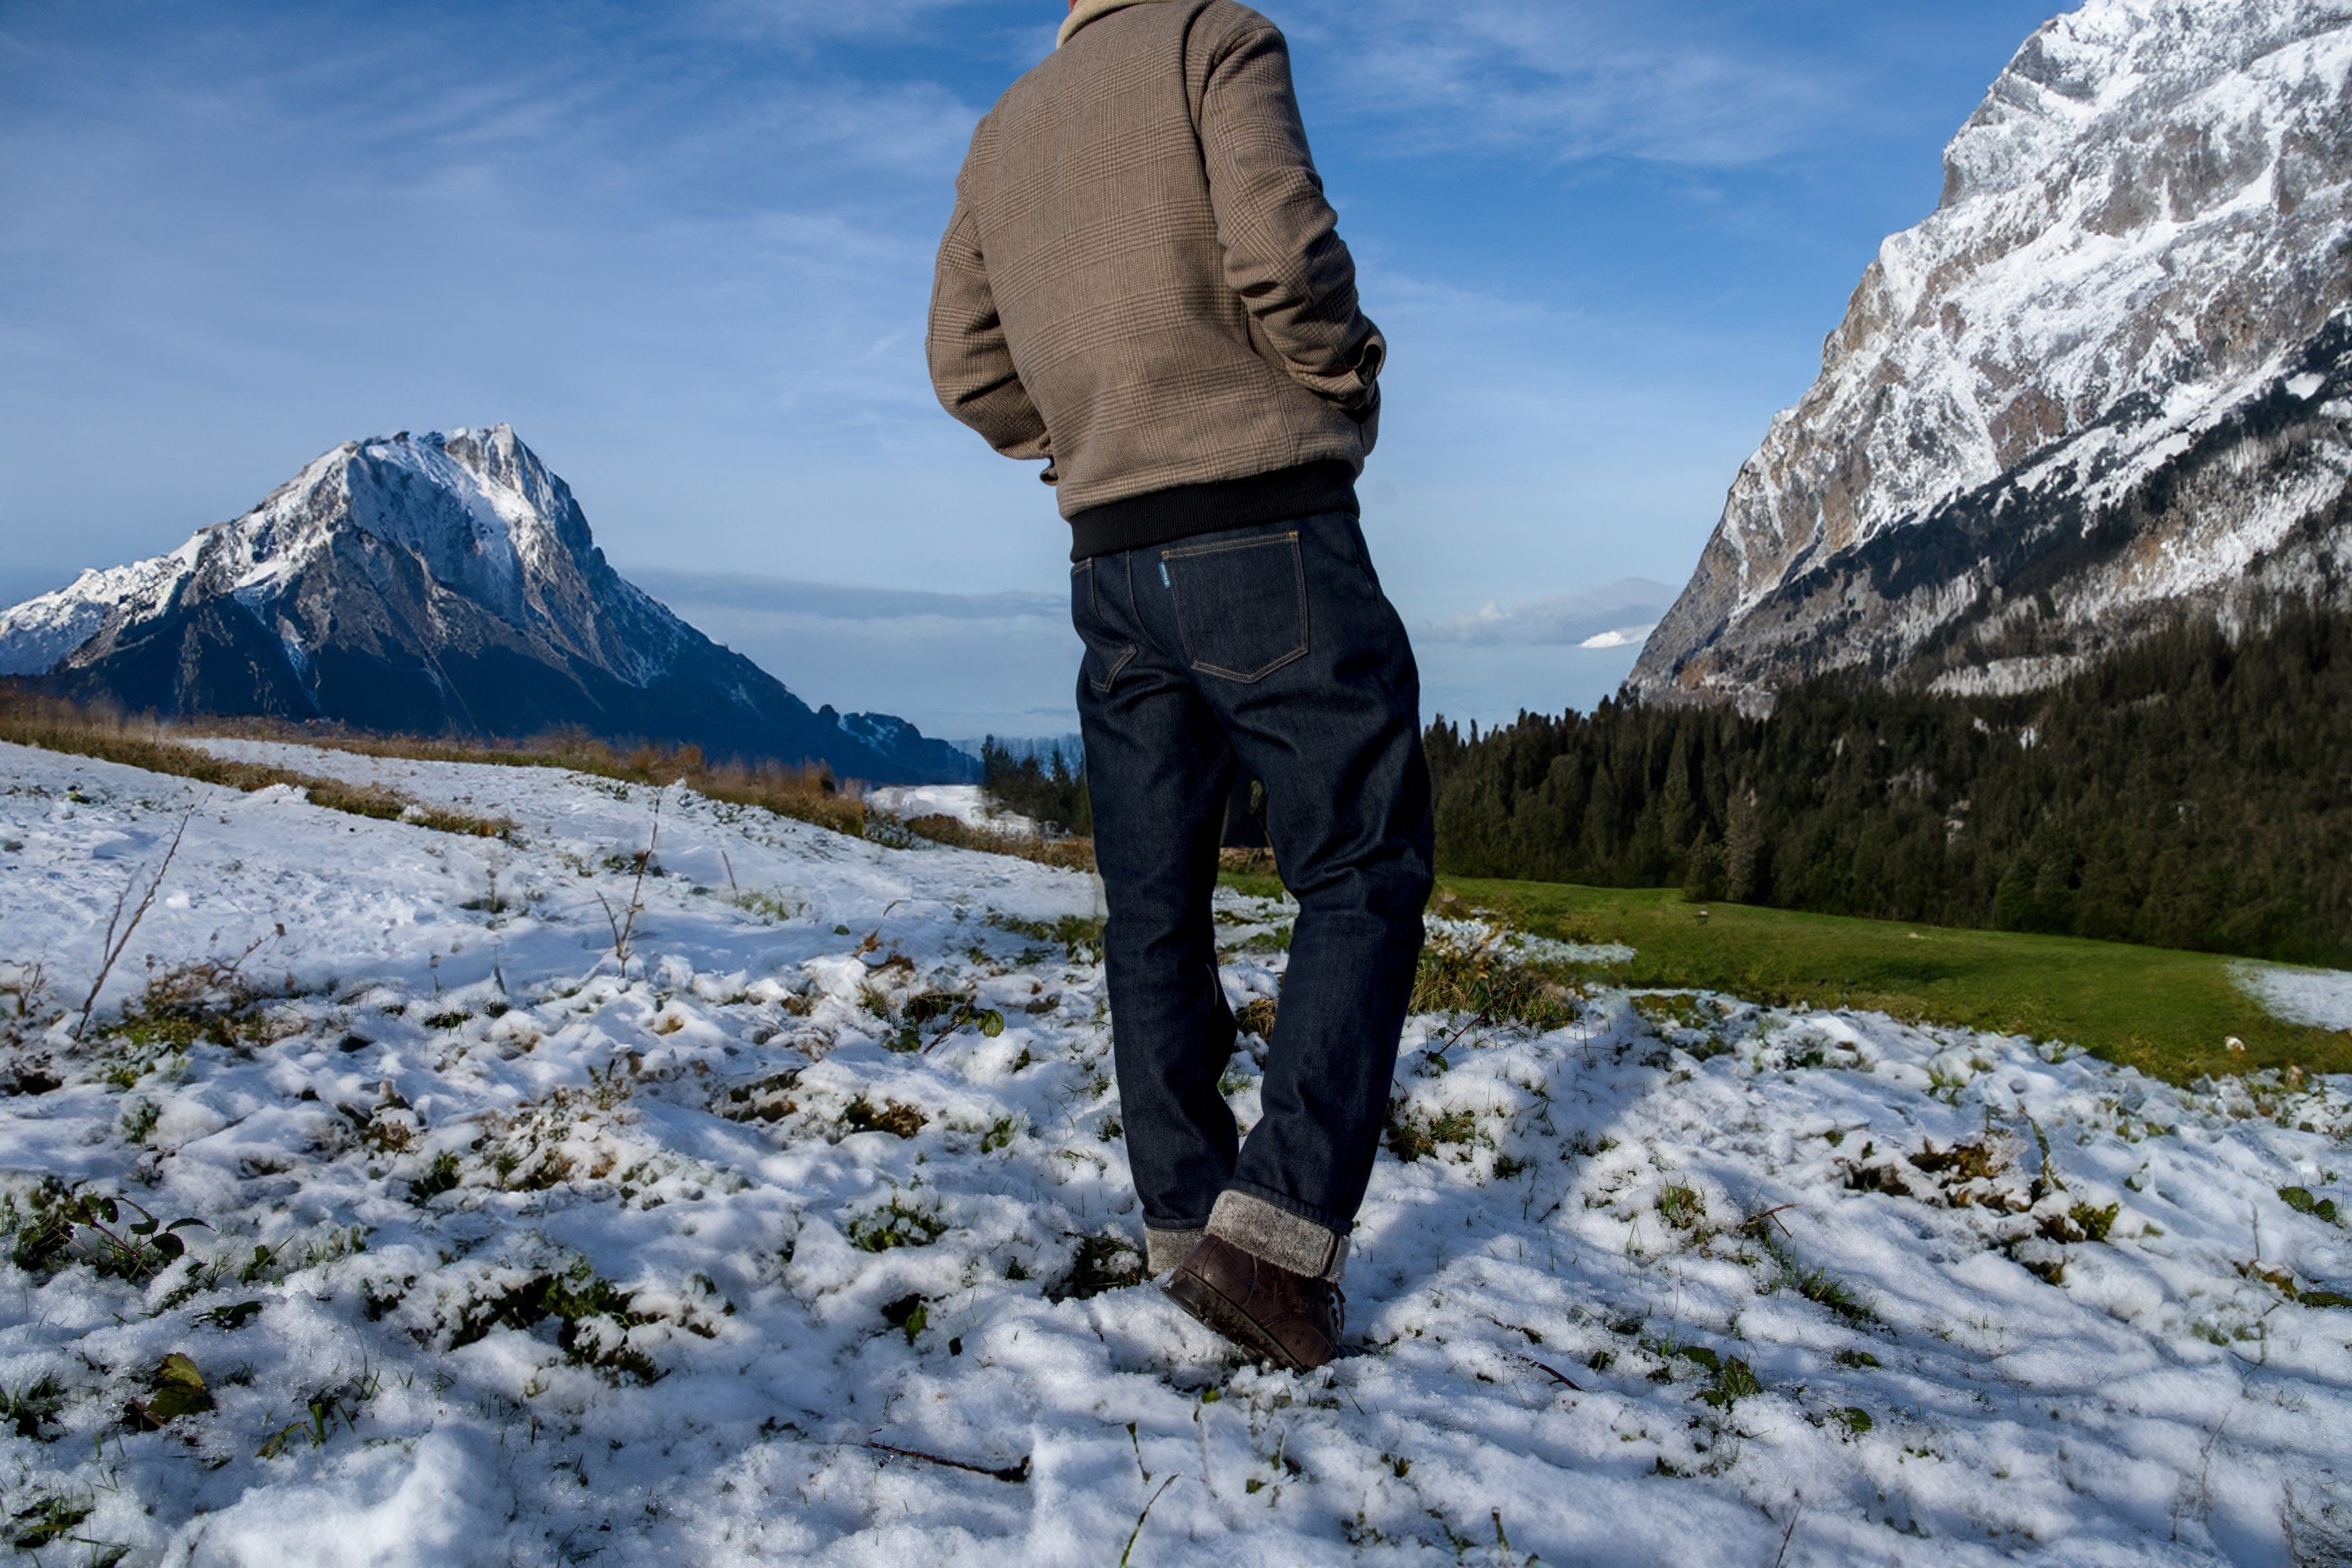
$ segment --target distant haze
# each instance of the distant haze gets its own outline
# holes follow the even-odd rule
[[[967,595],[868,588],[739,575],[687,573],[624,564],[625,575],[714,638],[777,674],[804,700],[842,709],[893,712],[940,738],[1054,735],[1070,729],[1079,649],[1063,598],[1042,593],[1005,592]],[[1551,600],[1495,613],[1485,626],[1423,625],[1412,628],[1422,668],[1425,714],[1491,723],[1541,700],[1547,712],[1570,705],[1585,710],[1614,691],[1633,665],[1640,641],[1593,649],[1577,646],[1597,632],[1655,618],[1673,595],[1663,584],[1633,579],[1580,600]]]

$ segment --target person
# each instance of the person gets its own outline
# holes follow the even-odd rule
[[[1368,553],[1354,486],[1377,437],[1386,341],[1360,308],[1354,267],[1308,151],[1282,33],[1234,0],[1075,0],[1053,53],[1009,89],[975,130],[938,261],[927,344],[941,404],[1010,458],[1041,459],[1072,532],[1072,617],[1084,648],[1076,691],[1107,908],[1108,980],[1124,1136],[1145,1219],[1149,1267],[1184,1310],[1264,1360],[1304,1371],[1339,1353],[1347,1242],[1376,1156],[1432,886],[1433,831],[1414,657]],[[1219,969],[1212,904],[1226,803],[1238,768],[1263,783],[1276,866],[1298,905],[1262,1085],[1262,1116],[1244,1141],[1218,1085],[1237,1037]]]

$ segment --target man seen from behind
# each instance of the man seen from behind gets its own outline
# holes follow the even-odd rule
[[[1423,931],[1433,841],[1414,657],[1369,559],[1354,486],[1377,437],[1385,341],[1360,308],[1352,262],[1309,154],[1281,33],[1234,0],[1075,0],[1054,53],[1013,85],[976,129],[939,260],[928,343],[932,379],[944,406],[1009,458],[1041,459],[1072,532],[1072,616],[1086,649],[1076,689],[1108,914],[1108,975],[1124,1135],[1145,1216],[1149,1265],[1184,1310],[1261,1358],[1303,1371],[1339,1352],[1346,1243],[1370,1177]],[[1218,1086],[1237,1036],[1219,973],[1212,908],[1226,804],[1238,768],[1264,783],[1276,864],[1299,906],[1263,1081],[1261,1118],[1244,1141]]]

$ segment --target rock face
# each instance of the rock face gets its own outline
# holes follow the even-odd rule
[[[2094,0],[2030,38],[1948,150],[1945,196],[1928,221],[1885,242],[1825,347],[1822,375],[1741,469],[1692,582],[1647,644],[1628,686],[1643,701],[1733,700],[1758,709],[1791,681],[1842,668],[1941,689],[2023,689],[2054,680],[2150,625],[2191,608],[2243,617],[2283,594],[2347,601],[2352,568],[2352,0]]]
[[[711,757],[825,762],[840,775],[889,784],[968,779],[971,760],[894,717],[814,711],[751,661],[714,643],[625,580],[605,562],[569,488],[503,426],[348,443],[319,458],[244,517],[203,531],[166,557],[84,575],[69,587],[0,613],[0,674],[38,677],[46,689],[169,716],[217,715],[329,720],[379,731],[515,738],[575,726],[606,738],[700,744]]]

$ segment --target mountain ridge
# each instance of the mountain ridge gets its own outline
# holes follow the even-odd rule
[[[46,690],[172,717],[200,714],[332,721],[364,729],[509,738],[573,726],[609,738],[701,745],[714,758],[824,763],[839,775],[890,784],[964,780],[970,759],[892,716],[813,710],[765,670],[705,637],[608,565],[570,488],[503,425],[346,442],[314,459],[242,517],[200,530],[177,550],[144,562],[83,574],[71,586],[0,612],[0,674],[31,677]]]
[[[2279,597],[2345,602],[2352,563],[2343,509],[2352,488],[2352,397],[2343,379],[2352,292],[2352,3],[2326,0],[2245,7],[2227,0],[2092,0],[2030,37],[1947,150],[1945,194],[1934,216],[1885,242],[1824,349],[1822,374],[1742,468],[1693,578],[1646,646],[1626,689],[1642,701],[1727,701],[1765,708],[1782,686],[1841,668],[1938,689],[2038,688],[2182,611],[2242,618]]]

